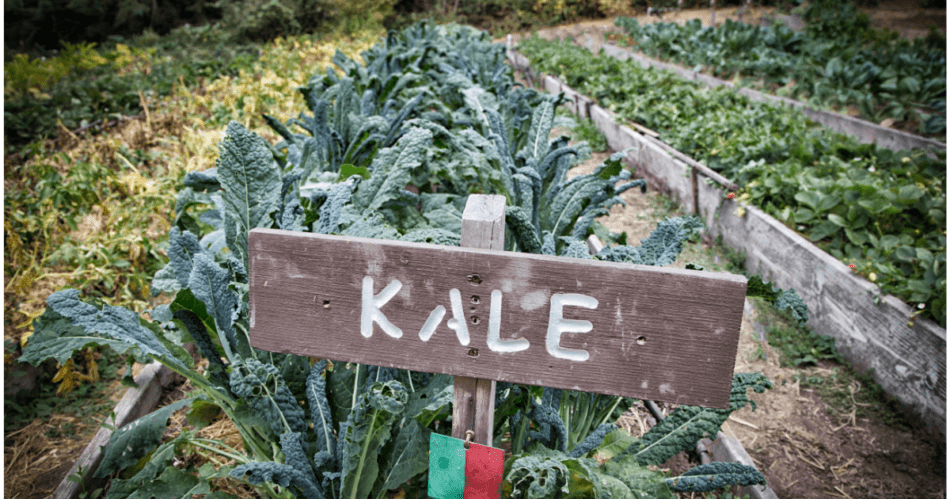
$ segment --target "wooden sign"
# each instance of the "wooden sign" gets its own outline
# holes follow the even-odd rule
[[[254,348],[360,363],[712,407],[727,407],[746,287],[744,276],[539,255],[254,228],[249,234],[250,338]]]

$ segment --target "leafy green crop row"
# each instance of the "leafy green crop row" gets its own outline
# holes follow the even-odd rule
[[[866,14],[858,13],[852,2],[812,1],[804,12],[808,23],[804,31],[796,33],[783,25],[760,27],[728,20],[720,27],[703,27],[699,20],[692,20],[683,25],[668,23],[639,24],[635,18],[618,18],[615,23],[623,28],[631,45],[645,54],[676,62],[722,78],[747,77],[758,82],[768,90],[792,97],[804,99],[816,107],[857,108],[864,119],[876,122],[889,119],[899,122],[904,129],[943,140],[946,128],[946,40],[935,34],[928,38],[909,41],[871,29]]]
[[[538,71],[560,76],[564,82],[622,116],[656,130],[663,141],[706,164],[742,186],[738,201],[753,204],[807,237],[840,260],[854,264],[857,271],[880,286],[883,291],[898,296],[941,325],[946,325],[946,170],[944,162],[928,158],[924,151],[894,152],[871,145],[863,145],[846,136],[828,132],[796,112],[779,106],[756,103],[726,88],[710,89],[679,79],[671,72],[646,70],[635,64],[608,57],[594,57],[586,50],[567,42],[549,42],[534,38],[524,40],[519,48]]]
[[[143,99],[169,95],[176,85],[192,86],[201,79],[238,74],[241,69],[249,69],[258,56],[259,46],[252,44],[237,45],[227,42],[227,34],[216,27],[183,27],[160,39],[154,35],[138,37],[133,45],[116,44],[110,49],[94,50],[96,44],[65,45],[63,52],[54,57],[38,59],[19,54],[4,65],[4,138],[8,149],[57,136],[59,123],[69,131],[88,126],[94,130],[104,128],[103,123],[142,112]]]
[[[498,193],[507,197],[508,248],[589,259],[583,237],[623,190],[646,185],[629,179],[616,154],[591,174],[564,179],[581,147],[569,147],[567,137],[548,139],[559,99],[516,86],[504,61],[504,48],[469,28],[417,26],[389,36],[363,55],[365,66],[339,53],[333,60],[343,72],[317,73],[302,89],[308,109],[285,123],[268,116],[267,123],[284,139],[273,145],[235,121],[228,124],[216,168],[186,175],[178,195],[168,249],[170,260],[154,277],[151,291],[175,296],[172,302],[149,311],[148,321],[131,310],[81,298],[78,289],[53,293],[20,360],[37,363],[51,356],[64,363],[76,350],[93,345],[107,346],[141,361],[155,359],[187,378],[198,389],[195,396],[159,410],[114,433],[97,474],[101,477],[125,468],[125,474],[113,480],[106,497],[182,497],[211,492],[214,479],[230,476],[254,485],[263,497],[380,498],[399,487],[410,497],[425,496],[428,435],[450,430],[451,377],[371,366],[332,363],[253,349],[248,341],[247,235],[255,227],[458,245],[462,208],[469,193]],[[653,469],[706,434],[715,434],[731,412],[749,404],[747,388],[762,392],[772,384],[760,374],[736,374],[727,410],[683,406],[639,440],[610,425],[632,401],[625,398],[499,383],[496,403],[495,440],[507,438],[514,454],[506,461],[506,490],[516,497],[632,497],[637,491],[653,497],[672,497],[672,491],[707,491],[733,484],[761,483],[764,477],[752,467],[714,462],[672,479]],[[656,265],[670,264],[700,226],[696,218],[669,218],[640,247],[618,246],[606,249],[596,258]],[[198,428],[223,411],[241,434],[244,450],[199,437],[191,429],[168,441],[161,441],[170,412],[190,404],[189,420]],[[183,470],[170,465],[177,453],[211,452],[235,464]],[[193,340],[209,363],[200,371],[181,344]]]

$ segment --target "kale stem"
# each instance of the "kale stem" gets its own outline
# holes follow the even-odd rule
[[[225,448],[229,451],[234,453],[238,453],[242,452],[232,447],[221,441],[199,437],[194,437],[189,441],[211,444],[215,444]]]
[[[233,460],[242,464],[246,464],[252,461],[245,456],[243,456],[215,448],[203,442],[199,440],[195,439],[190,441],[191,444],[197,447],[208,450]],[[214,442],[220,445],[227,447],[226,445],[220,442]]]
[[[607,423],[611,416],[613,412],[619,404],[622,399],[623,401],[623,397],[618,396],[615,401],[613,405],[611,407],[607,412],[600,424],[604,424]]]

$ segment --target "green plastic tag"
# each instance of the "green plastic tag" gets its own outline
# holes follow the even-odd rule
[[[465,487],[465,450],[461,440],[431,432],[430,441],[428,494],[431,499],[462,499]]]

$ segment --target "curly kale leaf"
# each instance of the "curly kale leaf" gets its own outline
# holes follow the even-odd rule
[[[681,451],[692,448],[700,438],[714,438],[730,414],[749,404],[755,410],[755,403],[748,398],[746,389],[751,388],[757,393],[761,393],[766,389],[772,387],[772,383],[761,373],[735,373],[733,380],[729,406],[725,409],[716,409],[682,405],[645,434],[638,444],[633,445],[625,452],[633,455],[637,462],[643,465],[661,464]]]
[[[712,462],[707,464],[695,467],[676,477],[666,478],[666,482],[674,492],[709,492],[734,485],[744,486],[757,485],[765,485],[766,481],[764,476],[754,467],[732,462]]]
[[[671,264],[682,251],[683,247],[683,242],[688,240],[702,228],[702,223],[698,217],[691,216],[689,217],[669,217],[664,221],[659,223],[649,237],[641,241],[641,246],[637,247],[623,246],[618,246],[611,248],[605,248],[596,255],[598,259],[610,261],[647,265],[665,266]]]
[[[313,481],[303,473],[290,465],[273,462],[253,462],[238,466],[229,473],[231,477],[245,480],[251,484],[257,485],[267,482],[274,483],[283,487],[294,487],[299,491],[294,493],[296,498],[320,499],[324,497]]]
[[[118,470],[122,470],[136,463],[139,459],[148,454],[161,444],[168,420],[172,413],[181,408],[192,403],[195,398],[189,398],[178,401],[154,411],[129,423],[113,432],[105,449],[103,459],[93,477],[100,478],[105,477]]]
[[[278,369],[274,365],[264,363],[252,358],[240,360],[232,364],[230,383],[231,390],[236,395],[243,398],[251,409],[270,423],[270,429],[274,435],[280,435],[286,432],[305,432],[307,427],[303,410],[281,377]]]
[[[238,258],[247,263],[247,237],[250,230],[257,227],[266,228],[271,227],[274,221],[272,215],[280,209],[282,182],[280,169],[267,142],[256,134],[247,130],[239,123],[233,121],[228,124],[225,138],[219,145],[219,158],[217,166],[218,177],[224,190],[222,200],[225,207],[224,220],[227,245]]]

